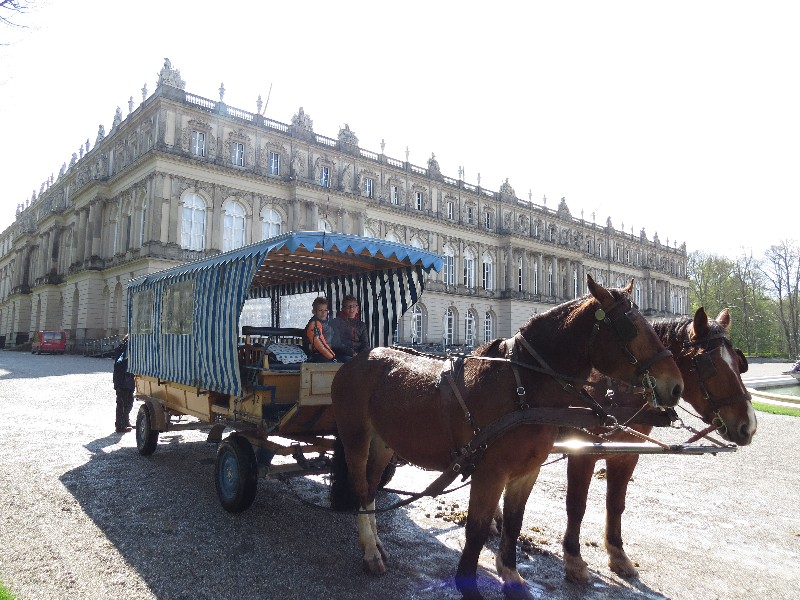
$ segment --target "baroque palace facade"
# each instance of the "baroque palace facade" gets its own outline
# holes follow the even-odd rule
[[[18,206],[15,222],[0,235],[0,342],[9,347],[25,345],[37,329],[66,329],[72,345],[79,350],[87,340],[126,333],[126,284],[131,278],[251,243],[291,230],[329,230],[403,242],[443,254],[446,262],[441,273],[432,273],[420,302],[405,317],[396,334],[399,343],[478,345],[489,339],[511,336],[530,315],[586,293],[586,274],[608,286],[621,286],[634,277],[636,303],[650,316],[685,314],[688,304],[687,255],[685,245],[671,248],[647,237],[614,229],[609,218],[604,226],[573,217],[563,197],[556,210],[518,198],[507,179],[497,193],[442,174],[433,154],[424,168],[360,148],[355,133],[345,124],[336,140],[314,133],[312,119],[300,108],[289,125],[266,118],[258,112],[252,113],[225,105],[221,86],[219,102],[187,93],[179,72],[166,60],[153,95],[142,89],[142,102],[123,119],[119,107],[107,136],[101,125],[93,149],[88,143],[26,203]]]

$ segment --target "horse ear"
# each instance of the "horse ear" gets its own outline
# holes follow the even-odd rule
[[[697,309],[697,310],[694,316],[693,323],[693,337],[696,338],[701,337],[706,335],[708,331],[708,318],[703,306]]]
[[[634,280],[632,277],[629,281],[628,285],[624,288],[624,292],[630,295],[631,294],[633,293],[634,285]]]
[[[590,294],[601,303],[601,305],[614,301],[611,295],[602,285],[599,284],[587,273],[587,284]]]
[[[726,332],[730,326],[731,320],[730,314],[727,308],[723,308],[719,314],[716,318],[716,321],[722,325]]]

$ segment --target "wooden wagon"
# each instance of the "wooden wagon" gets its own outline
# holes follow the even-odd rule
[[[336,428],[331,408],[330,384],[340,364],[308,363],[301,347],[303,329],[282,326],[287,299],[320,295],[327,298],[333,312],[339,308],[345,294],[357,297],[373,346],[390,344],[402,315],[416,302],[423,290],[425,273],[442,268],[440,255],[411,246],[352,235],[317,232],[292,232],[229,252],[134,279],[128,285],[130,371],[136,375],[136,394],[142,402],[136,421],[136,441],[139,452],[146,456],[156,451],[159,433],[183,429],[209,428],[208,441],[219,442],[215,468],[215,483],[222,506],[231,513],[245,510],[254,500],[259,475],[298,474],[326,471]],[[240,317],[247,300],[268,299],[269,312],[260,323],[242,326]],[[272,465],[275,456],[291,457],[295,460]],[[310,317],[310,300],[304,315]]]

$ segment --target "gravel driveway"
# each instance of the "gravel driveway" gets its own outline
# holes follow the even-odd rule
[[[452,580],[463,540],[463,529],[453,520],[466,509],[468,489],[434,499],[426,499],[379,517],[380,534],[393,556],[386,576],[376,579],[362,573],[353,518],[308,507],[302,500],[325,504],[327,490],[324,478],[296,478],[289,483],[261,479],[255,505],[240,515],[230,515],[219,506],[213,482],[215,448],[201,432],[185,431],[161,435],[157,452],[146,459],[137,453],[133,433],[115,434],[111,360],[66,356],[40,356],[0,350],[0,483],[3,489],[0,522],[0,578],[19,599],[257,599],[459,599]],[[714,456],[643,456],[630,486],[623,530],[628,555],[639,565],[640,577],[627,582],[608,570],[602,544],[604,482],[594,482],[583,530],[583,554],[596,579],[584,587],[564,581],[560,545],[564,524],[565,460],[545,466],[530,499],[523,531],[527,542],[519,566],[536,597],[557,599],[644,598],[703,599],[795,599],[800,591],[800,441],[796,418],[759,413],[759,431],[752,446]],[[488,600],[503,598],[494,570],[495,539],[481,556],[481,586]],[[403,466],[390,485],[418,491],[437,475]],[[676,442],[688,437],[679,431],[658,430],[662,440]]]

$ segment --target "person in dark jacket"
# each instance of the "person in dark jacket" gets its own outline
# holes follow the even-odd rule
[[[126,334],[121,344],[114,349],[114,355],[115,359],[113,371],[113,383],[116,394],[116,415],[115,424],[116,432],[120,433],[124,433],[131,430],[130,415],[133,405],[135,384],[133,375],[128,372],[128,335]]]
[[[356,298],[350,295],[343,297],[342,308],[331,324],[334,331],[334,342],[333,349],[341,363],[352,359],[357,353],[367,352],[371,349],[366,324],[359,317],[359,307]]]

